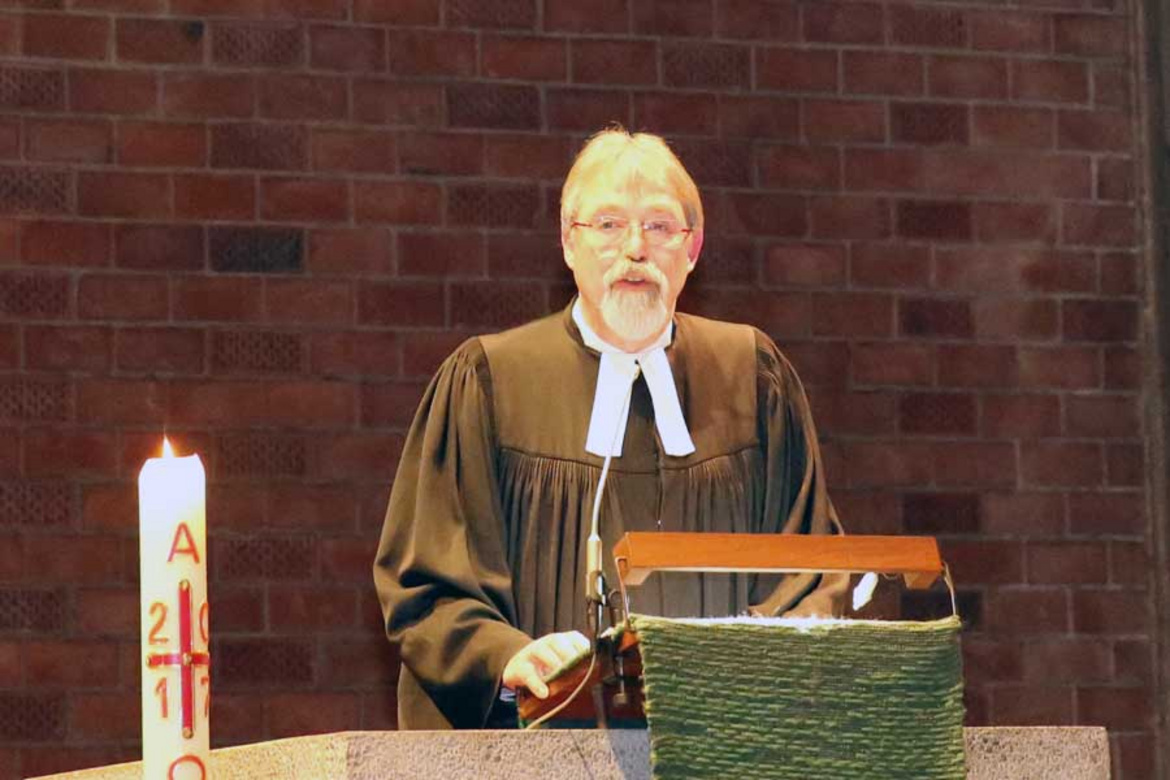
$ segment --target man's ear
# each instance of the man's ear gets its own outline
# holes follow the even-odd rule
[[[690,240],[688,243],[688,261],[689,259],[688,271],[693,270],[701,252],[704,240],[704,233],[703,228],[699,227],[694,229],[690,236]]]
[[[563,230],[561,236],[562,251],[565,264],[569,268],[575,270],[573,248],[571,244],[570,231]]]

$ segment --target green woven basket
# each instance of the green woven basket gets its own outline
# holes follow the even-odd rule
[[[682,620],[632,615],[642,654],[654,777],[660,780],[715,778],[790,778],[794,780],[830,780],[903,778],[961,780],[965,777],[961,664],[958,617],[928,622],[777,619]]]

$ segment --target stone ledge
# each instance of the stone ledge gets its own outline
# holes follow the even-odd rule
[[[559,780],[649,780],[649,742],[645,731],[548,730],[529,733],[514,731],[410,732],[342,732],[219,749],[212,752],[211,775],[214,780],[427,780],[502,780],[516,777],[521,763],[524,776],[555,777]],[[1106,729],[1098,727],[965,728],[969,780],[1110,780],[1109,750]],[[142,780],[139,762],[46,776],[38,780]]]

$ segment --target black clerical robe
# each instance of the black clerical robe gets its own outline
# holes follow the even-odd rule
[[[392,492],[373,572],[390,640],[398,645],[402,661],[398,690],[400,728],[482,728],[497,697],[503,670],[509,659],[534,637],[584,626],[585,541],[603,459],[584,451],[599,368],[599,353],[584,346],[570,309],[502,333],[470,339],[445,361],[427,390],[407,438]],[[601,533],[607,557],[624,531],[667,531],[833,533],[840,530],[827,493],[813,422],[798,377],[773,343],[756,329],[678,313],[673,342],[666,351],[696,452],[679,458],[665,454],[656,431],[650,394],[643,379],[635,380],[622,456],[613,460],[601,504]],[[845,577],[660,573],[630,592],[634,611],[670,616],[727,616],[752,607],[767,612],[834,613],[848,583]],[[607,560],[607,580],[616,587],[612,560]]]

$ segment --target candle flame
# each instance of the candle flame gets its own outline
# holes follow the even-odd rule
[[[167,438],[164,436],[162,451],[162,457],[167,458],[175,458],[175,453],[172,446]]]

